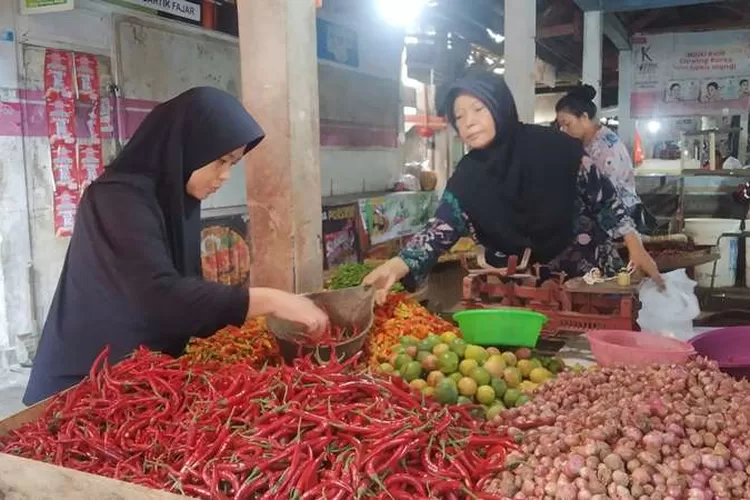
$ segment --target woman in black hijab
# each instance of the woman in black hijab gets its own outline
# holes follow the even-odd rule
[[[76,225],[37,352],[23,403],[30,405],[80,382],[103,347],[110,345],[109,362],[119,361],[141,345],[179,357],[191,337],[206,337],[229,324],[240,326],[251,316],[270,314],[305,324],[310,331],[320,331],[326,326],[327,318],[310,300],[281,291],[261,288],[242,289],[202,280],[200,252],[200,201],[219,189],[229,176],[229,169],[264,138],[263,131],[238,100],[221,90],[206,87],[192,89],[156,107],[146,118],[127,145],[102,176],[86,189],[79,206]]]
[[[596,267],[607,276],[616,273],[624,266],[611,240],[623,237],[634,265],[661,283],[661,278],[654,262],[645,250],[612,184],[598,172],[579,142],[549,128],[523,124],[519,121],[513,96],[502,78],[490,73],[473,71],[454,83],[447,91],[444,111],[461,138],[472,150],[461,161],[448,183],[435,216],[425,228],[414,236],[400,254],[371,273],[364,282],[378,288],[380,300],[396,281],[403,280],[408,289],[423,281],[442,252],[448,251],[461,237],[472,234],[485,246],[488,263],[503,268],[509,255],[519,255],[529,247],[534,261],[548,265],[552,271],[564,271],[570,276],[581,276]]]

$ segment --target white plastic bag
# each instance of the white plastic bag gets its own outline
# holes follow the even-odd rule
[[[684,269],[680,269],[663,275],[666,289],[662,291],[654,281],[650,279],[645,280],[639,289],[639,297],[641,305],[637,321],[642,330],[646,332],[659,333],[686,341],[694,337],[693,321],[700,313],[699,302],[694,290],[697,283],[688,278]]]

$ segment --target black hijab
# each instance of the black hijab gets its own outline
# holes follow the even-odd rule
[[[482,101],[494,118],[496,133],[494,141],[487,148],[473,150],[462,158],[446,189],[453,194],[469,217],[481,242],[492,252],[498,251],[507,255],[519,255],[527,248],[531,248],[533,257],[537,262],[547,262],[557,255],[572,242],[577,174],[583,154],[582,144],[550,128],[521,124],[513,97],[503,78],[485,71],[471,71],[446,89],[442,110],[455,128],[454,103],[459,95],[468,94]]]
[[[200,201],[187,194],[185,190],[186,183],[193,172],[244,145],[247,153],[265,138],[263,130],[238,100],[226,92],[210,87],[196,87],[156,107],[145,119],[129,142],[107,169],[107,173],[102,181],[113,180],[119,174],[135,174],[149,180],[154,186],[159,204],[163,213],[172,258],[176,269],[183,276],[201,276],[200,245]]]

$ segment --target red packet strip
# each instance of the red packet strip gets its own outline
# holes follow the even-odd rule
[[[79,102],[97,104],[100,98],[99,91],[100,87],[99,66],[97,57],[93,55],[81,53],[75,53],[74,57],[75,67],[76,81],[78,93],[78,98]]]
[[[76,140],[75,131],[75,108],[73,99],[65,99],[58,96],[46,99],[46,107],[48,122],[48,134],[51,147],[60,143],[71,144],[75,144]]]
[[[55,98],[73,99],[73,64],[70,52],[52,49],[47,49],[45,53],[44,83],[45,85],[45,96],[47,100]]]
[[[75,191],[79,190],[79,171],[76,159],[76,150],[75,145],[62,143],[51,146],[52,169],[54,178],[56,194],[62,190]]]
[[[60,189],[55,195],[54,204],[54,211],[55,233],[57,237],[67,237],[71,236],[73,232],[79,197],[77,190]]]
[[[88,144],[84,145],[79,143],[78,148],[78,184],[82,193],[92,182],[102,174],[104,169],[102,155],[102,147],[101,143],[95,144]]]

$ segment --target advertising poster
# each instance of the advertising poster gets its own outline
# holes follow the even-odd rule
[[[26,15],[31,14],[68,11],[74,9],[74,0],[21,0],[20,5],[21,9],[21,13]]]
[[[324,250],[324,269],[330,269],[346,263],[355,263],[361,260],[360,248],[357,229],[358,207],[356,203],[344,205],[323,207],[322,218],[322,230]]]
[[[692,33],[680,33],[636,36],[633,40],[633,88],[631,96],[631,113],[634,118],[647,118],[657,116],[687,116],[699,114],[721,114],[726,110],[745,111],[750,110],[750,31],[744,30]]]
[[[375,246],[379,244],[413,234],[422,228],[433,214],[436,199],[433,192],[410,192],[406,193],[395,193],[385,197],[364,199],[360,200],[360,213],[363,225],[368,235],[370,245]]]
[[[231,216],[206,218],[202,221],[201,244],[201,255],[202,271],[204,279],[228,285],[239,286],[247,285],[250,273],[250,250],[247,238],[247,228],[246,215],[233,215]]]

